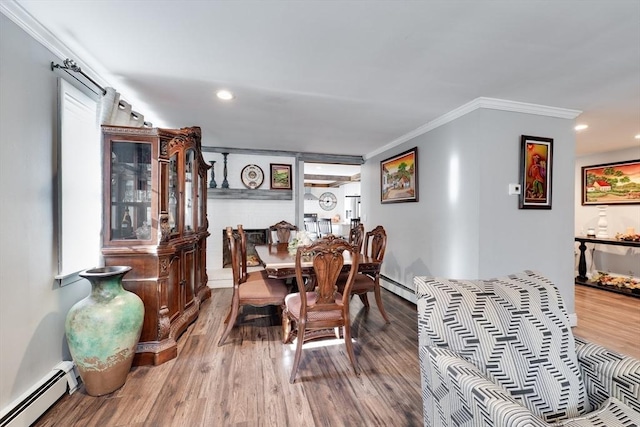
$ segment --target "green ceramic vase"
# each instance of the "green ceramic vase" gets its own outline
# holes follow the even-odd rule
[[[91,283],[91,292],[89,296],[75,304],[67,314],[65,326],[68,345],[88,394],[94,396],[99,396],[110,393],[123,386],[131,367],[136,347],[140,337],[144,315],[144,306],[142,300],[135,294],[124,289],[122,285],[122,277],[132,269],[128,266],[111,266],[86,270],[79,274]]]

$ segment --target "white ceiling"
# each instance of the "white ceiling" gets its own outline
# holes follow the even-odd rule
[[[226,147],[276,149],[364,156],[480,96],[584,111],[577,121],[590,127],[577,135],[579,155],[640,145],[633,135],[640,134],[640,0],[614,0],[342,1],[159,1],[1,0],[0,10],[40,35],[63,56],[71,56],[89,75],[114,88],[156,127],[202,126],[204,145]],[[229,88],[237,97],[227,104],[215,99],[214,91]],[[31,14],[48,32],[28,21]]]

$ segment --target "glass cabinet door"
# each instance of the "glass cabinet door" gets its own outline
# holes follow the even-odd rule
[[[193,231],[194,223],[193,224],[194,216],[193,212],[194,206],[194,176],[197,176],[194,172],[195,151],[192,149],[188,149],[185,154],[185,178],[184,199],[185,231]]]
[[[111,240],[151,240],[151,203],[152,199],[151,166],[151,147],[150,143],[128,142],[112,142],[111,147],[111,186],[110,190],[111,204],[110,220]]]
[[[178,187],[177,154],[175,154],[170,157],[169,166],[169,182],[168,189],[169,193],[168,202],[168,206],[169,226],[171,233],[177,232],[178,220],[178,199],[179,191]]]
[[[197,175],[201,178],[197,186],[197,205],[196,209],[197,215],[197,221],[196,223],[198,228],[202,228],[204,226],[203,221],[203,189],[206,185],[206,173],[203,179],[200,175]]]

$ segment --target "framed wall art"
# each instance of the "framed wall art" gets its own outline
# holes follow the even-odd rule
[[[292,189],[291,164],[277,164],[271,163],[270,165],[271,175],[270,173],[271,179],[271,189],[290,190]]]
[[[381,184],[381,203],[418,202],[418,181],[417,146],[411,149],[380,162]]]
[[[581,189],[582,199],[582,205],[604,205],[627,204],[640,204],[640,159],[625,161],[588,166],[582,166],[582,185]]]
[[[553,139],[525,135],[521,135],[521,142],[520,175],[520,182],[521,188],[519,202],[519,209],[551,209],[552,205],[551,201],[552,189],[552,169]]]

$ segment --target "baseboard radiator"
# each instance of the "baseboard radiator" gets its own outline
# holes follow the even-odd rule
[[[73,362],[69,361],[64,361],[55,366],[53,370],[0,413],[0,427],[28,427],[34,422],[46,411],[67,391],[71,394],[77,389],[78,385],[77,376],[75,371]]]

